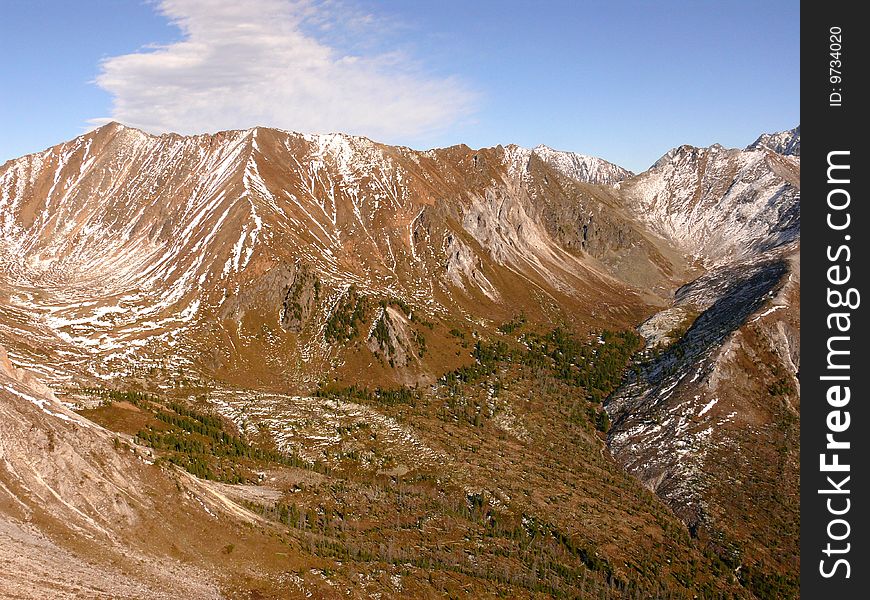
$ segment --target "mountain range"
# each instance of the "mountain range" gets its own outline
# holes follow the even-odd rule
[[[301,134],[266,128],[193,136],[153,135],[112,122],[75,139],[0,165],[0,327],[3,427],[0,439],[0,523],[10,575],[0,589],[16,597],[175,597],[180,591],[192,597],[374,597],[700,597],[781,598],[798,596],[800,129],[762,136],[744,149],[679,146],[638,175],[602,159],[540,146],[454,147],[420,151],[341,134]]]

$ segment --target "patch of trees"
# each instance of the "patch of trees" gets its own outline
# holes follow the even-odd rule
[[[514,317],[509,321],[505,323],[498,327],[499,331],[505,334],[511,334],[515,331],[519,329],[526,323],[526,319],[525,315],[522,311],[520,314]]]
[[[798,598],[800,586],[797,578],[787,574],[777,573],[761,565],[743,565],[738,574],[741,584],[751,590],[754,596],[762,600],[776,600],[784,598]]]
[[[321,472],[328,470],[322,465],[305,461],[295,455],[253,445],[246,440],[227,431],[220,417],[201,412],[178,403],[169,403],[172,412],[160,409],[155,411],[154,417],[164,425],[160,428],[149,425],[139,431],[136,436],[137,441],[165,454],[162,459],[179,466],[198,477],[230,483],[248,483],[256,480],[249,467],[253,465],[278,465],[309,469]]]
[[[462,391],[462,386],[478,382],[495,373],[500,362],[510,362],[513,358],[513,353],[508,344],[503,341],[485,342],[478,340],[471,354],[476,362],[472,364],[460,367],[443,375],[440,379],[441,383],[447,386],[450,396],[460,395]]]
[[[320,279],[306,266],[301,266],[298,270],[292,284],[286,292],[283,302],[282,322],[286,325],[291,325],[295,327],[301,327],[304,318],[311,308],[319,303],[321,288]],[[309,292],[305,294],[306,290],[314,290]]]
[[[585,388],[589,400],[599,403],[620,384],[625,370],[634,354],[641,346],[641,337],[633,331],[603,332],[598,341],[581,341],[562,328],[556,328],[546,335],[528,334],[523,337],[525,348],[515,348],[500,340],[492,342],[478,341],[472,353],[476,364],[463,366],[442,376],[441,381],[449,387],[476,382],[494,373],[498,364],[510,362],[529,367],[546,368],[556,378],[570,385]]]
[[[267,505],[247,501],[242,503],[251,511],[286,527],[288,532],[306,541],[300,546],[319,557],[346,561],[386,563],[401,567],[409,565],[433,573],[459,573],[503,586],[513,587],[558,598],[582,597],[622,598],[630,586],[615,577],[612,567],[592,546],[583,543],[555,526],[528,515],[518,515],[492,507],[484,493],[450,494],[427,508],[427,514],[445,519],[464,533],[469,546],[437,545],[421,548],[417,533],[425,519],[407,520],[393,532],[374,531],[370,534],[347,520],[342,512],[323,505],[314,508],[283,502]],[[467,560],[468,547],[477,547],[473,563]],[[482,546],[478,540],[487,539],[491,541]],[[415,532],[410,535],[401,535],[402,530]]]
[[[619,332],[607,331],[602,332],[598,339],[587,342],[580,341],[569,332],[562,328],[556,328],[545,336],[531,335],[525,336],[528,352],[533,358],[532,362],[540,364],[541,359],[548,359],[554,376],[570,385],[583,388],[590,401],[600,403],[621,383],[625,370],[633,355],[642,347],[642,339],[636,332],[628,330]]]
[[[368,298],[358,292],[355,286],[351,285],[347,291],[337,302],[332,313],[327,320],[324,335],[326,342],[347,342],[357,337],[360,332],[360,328],[365,322],[369,308]]]
[[[427,350],[427,343],[425,335],[415,330],[412,333],[413,340],[417,347],[418,355],[421,358],[426,354]]]
[[[148,408],[149,404],[158,400],[157,396],[143,391],[117,390],[102,388],[80,388],[78,392],[86,395],[95,396],[104,399],[104,403],[109,404],[116,402],[125,401],[140,408]]]
[[[397,308],[405,315],[409,318],[412,318],[413,312],[409,304],[408,304],[403,300],[397,297],[392,297],[384,299],[380,302],[381,307],[385,309],[388,306],[393,306]]]
[[[592,404],[571,415],[571,419],[580,422],[587,419],[598,431],[607,432],[610,426],[609,417],[603,409],[595,407],[618,387],[633,356],[642,346],[642,338],[633,331],[605,331],[594,340],[580,340],[564,328],[557,328],[544,335],[529,333],[521,335],[522,345],[510,344],[502,340],[490,341],[478,340],[471,354],[476,362],[458,368],[443,375],[440,380],[448,395],[447,409],[476,426],[481,426],[481,416],[492,416],[480,407],[466,406],[467,386],[490,380],[495,376],[492,392],[493,398],[501,387],[498,373],[512,364],[526,369],[526,374],[543,372],[557,380],[582,391],[586,400]]]
[[[372,334],[378,343],[380,348],[387,350],[388,356],[393,356],[395,353],[395,348],[390,335],[390,329],[388,323],[388,314],[385,310],[378,319],[374,326]]]
[[[420,397],[419,391],[403,386],[392,388],[382,388],[378,387],[372,390],[365,386],[350,385],[345,387],[335,386],[318,389],[315,393],[316,397],[326,398],[370,404],[377,404],[389,406],[404,405],[415,406],[416,402]]]
[[[794,385],[785,377],[780,377],[768,386],[768,393],[773,396],[786,396],[794,393]]]

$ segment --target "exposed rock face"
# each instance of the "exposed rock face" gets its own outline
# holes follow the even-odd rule
[[[447,257],[445,265],[446,276],[453,285],[464,291],[475,288],[487,298],[493,301],[499,301],[499,292],[487,278],[483,271],[483,262],[466,243],[457,236],[449,235],[446,240],[446,251]]]
[[[384,306],[375,320],[367,341],[368,347],[377,355],[395,367],[404,367],[413,361],[419,360],[420,348],[416,333],[409,327],[408,316],[391,306]]]
[[[289,331],[300,332],[316,308],[320,299],[320,282],[308,267],[304,265],[294,268],[283,299],[280,320],[282,326]]]

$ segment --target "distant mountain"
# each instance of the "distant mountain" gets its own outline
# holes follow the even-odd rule
[[[621,184],[620,188],[627,206],[638,219],[688,253],[710,264],[724,262],[757,254],[796,239],[799,234],[800,200],[800,165],[798,157],[785,157],[755,150],[726,149],[718,145],[702,148],[685,145],[670,150],[647,171]]]
[[[572,152],[557,151],[544,145],[539,145],[532,149],[528,149],[513,145],[506,147],[513,172],[522,172],[528,169],[529,163],[533,156],[541,160],[565,177],[588,183],[611,185],[630,177],[634,174],[623,168],[599,158]]]
[[[767,133],[763,134],[752,144],[746,148],[749,150],[758,149],[767,149],[783,155],[792,156],[800,156],[800,125],[790,130],[774,133]]]
[[[762,136],[747,149],[676,147],[640,175],[590,155],[511,145],[475,150],[463,145],[420,152],[343,134],[309,135],[262,127],[197,136],[152,135],[113,122],[72,140],[0,165],[0,342],[9,350],[0,382],[0,408],[7,417],[0,448],[14,472],[0,471],[0,531],[46,536],[52,554],[79,565],[75,581],[94,588],[109,585],[88,566],[98,555],[86,541],[100,536],[159,566],[116,595],[151,596],[189,574],[191,597],[281,594],[288,584],[299,594],[327,595],[335,581],[386,597],[462,594],[522,597],[540,594],[614,598],[707,595],[793,597],[797,583],[797,435],[799,423],[800,130]],[[166,561],[180,556],[165,536],[182,527],[194,549],[173,572]],[[64,527],[24,519],[41,501],[68,519]],[[220,543],[213,549],[200,533],[213,526]],[[154,535],[161,541],[150,549],[136,539]],[[37,563],[29,558],[16,566],[22,574]],[[177,505],[191,520],[172,520]],[[18,557],[37,553],[23,542]],[[37,587],[60,585],[47,575]],[[67,477],[68,465],[86,475]]]

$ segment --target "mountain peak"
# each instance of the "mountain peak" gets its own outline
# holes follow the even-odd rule
[[[632,172],[601,158],[569,151],[561,151],[542,144],[530,149],[511,144],[505,147],[505,161],[509,166],[511,172],[522,173],[527,170],[533,155],[564,176],[586,183],[602,185],[613,185],[632,176]]]
[[[89,131],[92,133],[106,133],[110,134],[122,131],[134,131],[146,136],[151,136],[153,135],[141,129],[127,125],[123,123],[113,120],[111,120],[100,125]]]
[[[650,168],[650,170],[660,168],[673,161],[676,159],[687,156],[696,154],[703,149],[688,144],[684,144],[672,148],[660,157]]]
[[[772,133],[765,133],[761,135],[751,144],[745,149],[750,150],[755,150],[766,149],[787,156],[800,156],[800,125],[797,125],[794,129]]]

